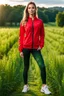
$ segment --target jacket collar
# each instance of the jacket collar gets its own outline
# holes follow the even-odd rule
[[[32,19],[29,15],[28,20],[32,20]],[[37,18],[38,17],[34,16],[34,20],[37,19]]]

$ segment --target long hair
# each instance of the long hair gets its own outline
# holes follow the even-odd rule
[[[35,3],[31,1],[32,2],[29,2],[25,8],[23,13],[23,17],[20,23],[22,23],[22,25],[26,24],[26,23],[28,20],[29,15],[28,11],[28,7],[31,3],[32,4],[34,5],[36,10],[34,16],[36,16],[38,18],[37,10],[38,12],[38,10]]]

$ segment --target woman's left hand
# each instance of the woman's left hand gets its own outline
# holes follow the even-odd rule
[[[37,50],[40,50],[41,49],[40,45]]]

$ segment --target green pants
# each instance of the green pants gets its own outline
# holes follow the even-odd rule
[[[24,60],[24,67],[23,74],[24,84],[27,84],[28,83],[27,78],[28,80],[28,74],[29,64],[30,54],[31,52],[33,56],[39,66],[40,70],[41,77],[42,79],[42,83],[45,84],[46,84],[46,71],[44,62],[41,52],[41,50],[33,49],[23,48]]]

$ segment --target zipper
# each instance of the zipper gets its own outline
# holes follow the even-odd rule
[[[32,47],[33,49],[34,41],[34,24],[32,19]]]

